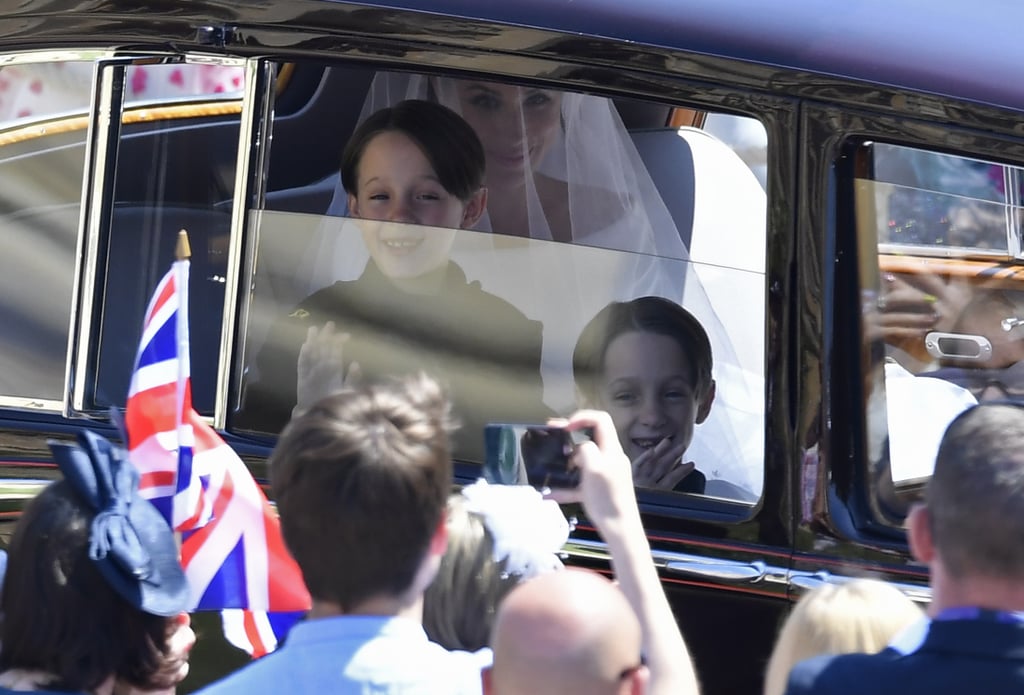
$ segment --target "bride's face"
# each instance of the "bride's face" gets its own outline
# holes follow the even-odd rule
[[[522,177],[526,167],[536,168],[557,137],[560,124],[562,94],[557,91],[520,87],[497,83],[459,80],[455,83],[459,112],[474,129],[482,142],[485,151],[488,183],[492,183],[505,177]]]

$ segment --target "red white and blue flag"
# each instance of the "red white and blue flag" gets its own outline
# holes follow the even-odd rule
[[[191,400],[188,327],[188,260],[177,261],[158,285],[148,308],[128,398],[125,417],[130,459],[141,472],[140,493],[157,507],[176,531],[182,532],[181,561],[192,589],[193,607],[197,610],[245,609],[250,623],[271,621],[260,613],[270,611],[284,614],[270,616],[282,632],[268,636],[257,630],[249,631],[253,639],[240,644],[256,657],[273,649],[277,638],[311,606],[300,570],[285,548],[276,514],[242,460],[192,408]]]

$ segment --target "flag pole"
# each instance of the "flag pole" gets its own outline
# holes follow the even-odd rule
[[[176,260],[181,261],[190,259],[191,253],[187,230],[181,229],[178,233],[178,238],[176,248]]]
[[[186,399],[186,390],[190,375],[189,325],[188,309],[189,305],[188,294],[189,262],[191,251],[187,230],[181,229],[178,233],[175,254],[175,282],[179,305],[176,314],[175,333],[177,348],[176,419],[177,460],[178,477],[182,472],[182,459],[185,446],[192,448],[192,437],[188,437],[185,432],[187,420],[185,411]],[[177,504],[173,503],[172,526],[179,524],[183,519],[178,518]],[[176,489],[189,482],[176,479]],[[188,461],[186,468],[191,472],[191,461]]]

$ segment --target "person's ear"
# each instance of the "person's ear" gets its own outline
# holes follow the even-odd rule
[[[924,504],[915,504],[911,508],[904,523],[907,529],[908,543],[913,557],[923,563],[930,564],[935,557],[935,548],[931,528],[930,515],[927,508]]]
[[[642,665],[632,673],[630,680],[630,687],[629,692],[633,695],[642,695],[648,692],[650,680],[650,673],[649,669],[646,665]]]
[[[466,229],[472,228],[479,220],[486,209],[487,197],[487,191],[486,187],[482,187],[475,193],[474,193],[466,203],[463,213],[461,228]]]
[[[358,209],[358,200],[356,195],[352,193],[348,193],[347,196],[349,216],[355,218],[360,218],[361,216]]]
[[[443,556],[447,550],[448,538],[447,513],[441,515],[442,516],[434,533],[431,538],[429,548],[429,555],[439,557]]]
[[[705,395],[698,404],[697,413],[695,420],[695,424],[701,424],[708,418],[716,393],[716,382],[712,379]]]
[[[493,691],[492,676],[492,666],[486,666],[481,669],[481,682],[483,695],[492,695]]]

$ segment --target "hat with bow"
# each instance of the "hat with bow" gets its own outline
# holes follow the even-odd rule
[[[77,495],[95,514],[91,522],[89,556],[111,587],[130,604],[147,613],[160,616],[172,616],[190,608],[190,590],[178,558],[178,548],[169,525],[156,508],[138,494],[139,474],[127,458],[126,452],[101,436],[89,431],[82,431],[78,437],[78,444],[49,441],[54,460]]]

